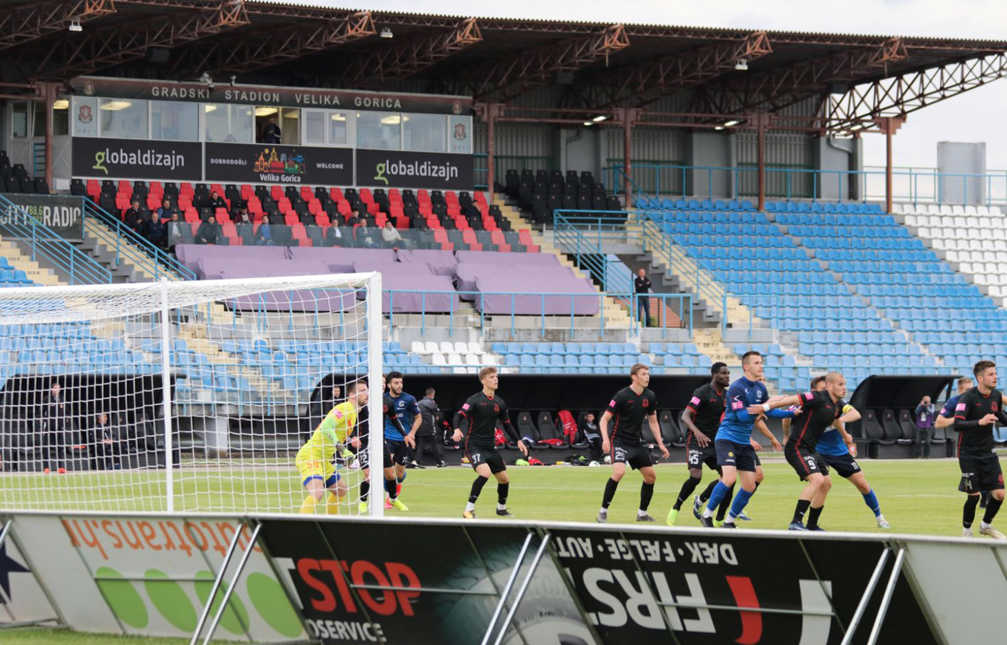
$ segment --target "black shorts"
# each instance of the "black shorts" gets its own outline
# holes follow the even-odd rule
[[[398,441],[388,440],[386,444],[387,449],[390,453],[392,462],[398,465],[407,465],[412,461],[413,455],[412,450],[402,441]]]
[[[475,470],[479,465],[484,463],[489,466],[491,473],[496,474],[506,470],[506,466],[500,454],[494,448],[486,448],[472,447],[466,453],[471,465]]]
[[[741,444],[725,439],[718,439],[714,442],[719,466],[732,466],[740,471],[755,472],[756,468],[760,463],[753,447],[748,443]]]
[[[810,475],[817,473],[826,476],[830,473],[827,464],[821,456],[814,452],[810,452],[805,448],[800,448],[794,443],[789,442],[784,446],[784,451],[787,462],[791,465],[801,480],[804,481],[808,479]]]
[[[713,441],[710,441],[705,448],[699,446],[694,437],[690,434],[687,440],[687,463],[689,469],[700,469],[704,463],[710,469],[720,472],[720,468],[717,462],[716,448]]]
[[[996,454],[989,453],[981,455],[959,455],[959,463],[962,475],[958,490],[968,493],[972,493],[1004,489],[1004,480],[999,460]]]
[[[357,453],[357,460],[359,467],[361,470],[369,468],[369,448],[365,443]],[[390,468],[393,464],[393,459],[391,450],[387,441],[383,441],[383,468]]]
[[[612,448],[611,460],[613,464],[618,463],[628,463],[632,469],[638,469],[653,466],[653,461],[648,447],[643,445],[631,446],[613,445]]]
[[[843,455],[818,455],[821,460],[830,467],[834,468],[837,473],[844,478],[848,478],[861,471],[860,466],[851,454],[847,453]]]

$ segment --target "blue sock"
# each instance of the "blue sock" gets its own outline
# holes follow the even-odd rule
[[[407,472],[403,471],[403,472],[398,480],[399,483],[401,483],[405,481],[407,474]]]
[[[724,485],[722,482],[718,481],[711,494],[707,504],[707,507],[712,513],[728,493],[730,487]]]
[[[880,505],[875,493],[872,488],[868,493],[862,495],[865,503],[877,517],[881,515]]]
[[[749,500],[754,493],[754,491],[750,492],[742,488],[735,494],[728,517],[732,519],[739,516],[747,504]]]

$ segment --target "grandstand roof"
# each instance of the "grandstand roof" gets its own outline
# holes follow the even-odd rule
[[[240,82],[414,91],[473,95],[477,100],[510,103],[540,85],[564,86],[563,107],[591,109],[618,106],[645,107],[665,95],[692,88],[689,112],[716,115],[780,110],[808,99],[834,97],[828,108],[829,129],[841,129],[880,114],[906,113],[1003,76],[1007,70],[1007,41],[694,27],[665,25],[475,17],[363,10],[252,0],[86,0],[52,1],[0,0],[0,49],[7,50],[0,80],[13,84],[45,80],[64,82],[77,75],[94,74],[163,79],[194,79],[207,71],[217,79],[236,75]]]

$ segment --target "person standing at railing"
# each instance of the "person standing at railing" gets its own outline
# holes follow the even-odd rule
[[[634,291],[637,302],[637,312],[642,326],[649,326],[650,317],[649,314],[649,299],[648,294],[651,292],[652,284],[644,268],[639,268],[637,276],[634,281]]]

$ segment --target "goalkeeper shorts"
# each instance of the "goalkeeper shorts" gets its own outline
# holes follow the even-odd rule
[[[323,481],[326,488],[333,486],[339,481],[340,475],[336,473],[331,463],[323,461],[306,461],[296,460],[295,463],[302,480],[302,485],[306,486],[309,481],[313,479],[318,479]]]

